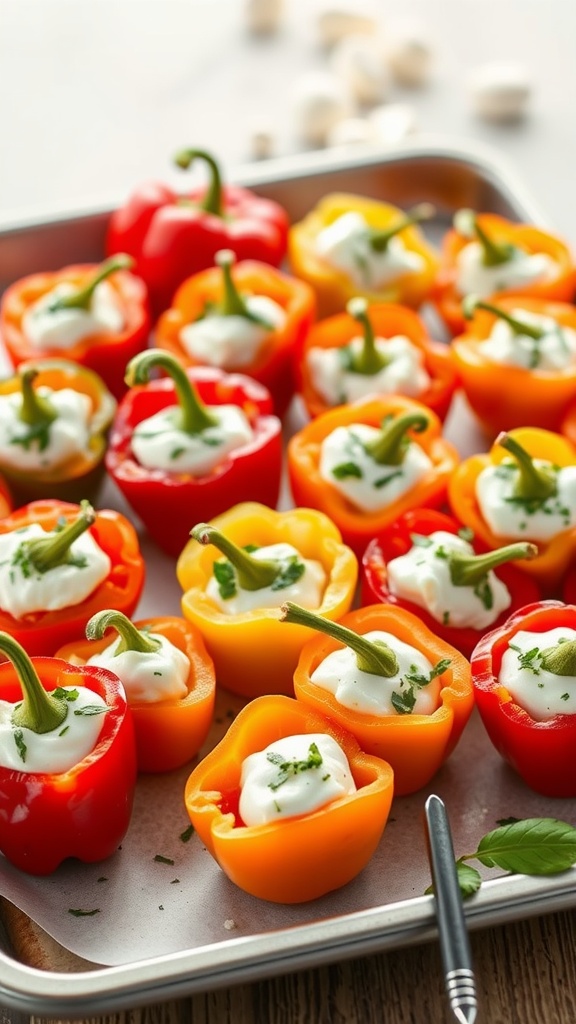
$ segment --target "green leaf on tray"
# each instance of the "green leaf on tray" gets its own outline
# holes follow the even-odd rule
[[[483,837],[474,856],[486,867],[498,867],[513,873],[522,873],[532,875],[548,875],[566,870],[576,862],[576,829],[567,823],[553,818],[533,818],[526,819],[499,827]]]

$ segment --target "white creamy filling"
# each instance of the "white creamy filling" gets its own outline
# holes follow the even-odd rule
[[[540,338],[536,339],[526,334],[515,332],[506,321],[499,319],[495,322],[488,337],[480,343],[480,350],[485,357],[497,363],[544,371],[556,371],[573,367],[576,362],[576,331],[561,325],[551,317],[542,316],[520,308],[511,310],[511,316],[530,327],[541,329],[545,332]]]
[[[325,262],[346,274],[355,285],[362,289],[377,289],[406,274],[414,274],[419,272],[425,267],[425,261],[420,254],[410,251],[399,236],[392,236],[383,252],[376,252],[370,243],[371,228],[368,222],[359,212],[349,211],[339,217],[318,233],[315,244],[317,255]]]
[[[498,682],[508,690],[514,701],[521,707],[536,721],[545,721],[561,714],[576,714],[576,677],[572,676],[556,675],[543,668],[540,663],[539,653],[557,644],[562,640],[576,641],[576,630],[563,627],[557,627],[548,631],[542,632],[519,631],[515,634],[503,655],[498,678]]]
[[[19,391],[0,397],[0,465],[20,470],[45,470],[62,465],[75,456],[87,452],[89,447],[92,404],[88,396],[69,388],[57,390],[41,386],[36,390],[40,396],[48,400],[57,415],[53,421],[41,429],[31,426],[20,418],[23,397]]]
[[[333,651],[318,666],[310,676],[314,684],[330,692],[343,707],[358,712],[382,717],[404,713],[430,715],[439,707],[441,686],[439,675],[429,680],[434,670],[433,664],[418,650],[385,631],[375,630],[364,634],[367,640],[384,642],[392,649],[398,661],[398,671],[390,678],[358,669],[356,654],[348,647]]]
[[[505,460],[498,465],[490,465],[481,471],[476,482],[476,496],[482,516],[491,530],[496,536],[514,539],[528,539],[536,541],[547,541],[561,531],[576,524],[576,466],[563,467],[557,471],[557,493],[543,502],[519,500],[514,494],[514,486],[518,478],[518,471],[513,460]],[[549,461],[534,459],[535,466],[550,466]]]
[[[311,347],[306,356],[311,379],[315,389],[330,406],[356,401],[372,393],[389,394],[394,393],[414,397],[419,395],[430,385],[430,378],[423,364],[424,360],[422,351],[405,336],[397,335],[387,339],[375,338],[376,351],[389,362],[374,374],[365,374],[352,371],[347,366],[346,353],[343,349]],[[355,336],[346,348],[350,350],[353,360],[361,353],[364,339]]]
[[[483,259],[485,251],[479,242],[473,241],[462,248],[458,254],[456,262],[456,288],[461,295],[473,294],[481,298],[487,298],[494,293],[515,288],[523,288],[537,282],[552,280],[558,273],[558,266],[551,257],[543,253],[530,254],[520,249],[514,249],[510,259],[495,266],[486,266]]]
[[[67,714],[63,722],[55,729],[45,733],[37,733],[27,728],[15,727],[10,720],[16,705],[0,700],[0,764],[4,768],[27,773],[45,773],[54,774],[68,771],[89,755],[96,745],[104,722],[107,706],[104,699],[87,687],[81,686],[76,688],[67,685],[64,689],[75,699],[66,700]]]
[[[177,426],[179,411],[173,407],[163,410],[140,422],[134,430],[131,443],[133,452],[138,462],[146,468],[163,470],[175,473],[189,473],[199,476],[206,474],[222,462],[229,453],[250,442],[253,437],[253,430],[243,410],[235,405],[209,406],[209,412],[217,419],[217,424],[206,428],[193,435],[184,431]]]
[[[422,448],[415,442],[409,444],[402,463],[397,467],[379,463],[365,450],[365,445],[377,438],[381,432],[376,428],[360,423],[337,428],[328,435],[321,444],[319,467],[320,476],[359,509],[368,512],[379,510],[387,506],[413,487],[432,467],[432,462]]]
[[[356,792],[356,787],[346,755],[334,739],[327,734],[317,733],[290,736],[279,739],[262,750],[248,756],[242,763],[239,809],[240,817],[247,826],[263,825],[278,820],[311,813],[343,797]]]
[[[254,295],[245,298],[245,303],[250,313],[259,317],[265,323],[257,323],[244,316],[209,313],[201,319],[186,325],[181,329],[179,336],[181,343],[188,354],[202,363],[228,370],[234,370],[243,368],[253,363],[270,333],[282,329],[286,321],[286,313],[280,305],[267,296]]]
[[[128,703],[151,703],[168,700],[181,700],[188,694],[187,682],[190,671],[190,662],[185,653],[160,634],[150,632],[148,637],[159,640],[160,646],[157,650],[149,652],[133,651],[129,650],[116,653],[122,638],[118,637],[111,644],[88,659],[87,664],[100,666],[114,672],[120,679],[126,692]]]
[[[445,555],[450,552],[473,556],[475,552],[471,544],[458,536],[445,531],[435,531],[428,536],[419,538],[406,554],[393,559],[387,563],[387,578],[389,591],[397,597],[411,602],[424,609],[439,623],[458,628],[484,629],[491,625],[511,603],[511,596],[505,584],[491,570],[479,584],[459,586],[452,583],[449,563]]]
[[[227,560],[219,560],[215,572],[224,563],[234,591],[229,597],[223,597],[223,589],[216,576],[212,575],[206,587],[206,594],[214,601],[221,611],[231,615],[235,615],[261,608],[272,608],[279,607],[287,601],[293,601],[307,608],[317,608],[321,605],[327,581],[327,575],[321,563],[317,560],[305,559],[294,546],[283,542],[258,548],[251,553],[255,560],[277,560],[280,564],[281,572],[273,584],[254,590],[246,590],[240,587],[235,570]],[[303,566],[302,572],[297,566]]]
[[[108,556],[95,541],[89,531],[85,531],[71,544],[69,553],[74,562],[56,566],[42,573],[37,571],[20,550],[24,540],[50,537],[50,532],[44,530],[40,524],[34,523],[0,535],[0,608],[18,620],[33,612],[52,611],[78,604],[87,598],[110,573],[111,562]]]
[[[79,289],[70,283],[63,282],[44,295],[25,312],[22,321],[23,332],[33,347],[40,351],[58,349],[65,350],[71,348],[86,337],[101,333],[112,334],[120,333],[125,327],[125,318],[117,299],[115,291],[107,281],[103,281],[95,288],[88,309],[76,307],[51,311],[50,306],[56,299],[70,295]]]

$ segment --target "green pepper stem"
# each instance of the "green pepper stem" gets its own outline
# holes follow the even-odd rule
[[[270,330],[272,325],[266,320],[260,316],[251,312],[244,298],[236,287],[232,274],[232,267],[236,260],[235,253],[229,249],[218,250],[215,256],[215,263],[222,269],[223,285],[223,297],[218,309],[219,314],[226,316],[238,316],[260,325]]]
[[[163,369],[174,381],[178,405],[179,420],[178,427],[186,433],[197,434],[208,428],[218,424],[218,420],[201,400],[196,390],[181,363],[171,354],[161,349],[151,348],[136,355],[129,363],[126,369],[125,380],[129,387],[147,383],[150,378],[150,371],[156,367]]]
[[[96,287],[104,280],[119,270],[130,270],[134,265],[134,260],[129,255],[121,253],[110,258],[102,263],[84,287],[78,289],[68,295],[57,297],[50,305],[50,312],[55,312],[62,309],[76,308],[85,310],[89,308]]]
[[[66,523],[61,529],[53,530],[45,537],[35,538],[23,541],[21,547],[23,554],[22,560],[30,563],[38,573],[44,573],[61,565],[68,564],[73,561],[70,555],[70,549],[75,540],[80,536],[94,523],[96,516],[93,508],[87,500],[82,500],[80,504],[80,512],[76,519]]]
[[[220,170],[216,161],[207,151],[195,149],[185,149],[178,152],[174,158],[176,165],[186,171],[197,159],[204,161],[207,166],[209,174],[209,183],[204,198],[198,205],[200,209],[213,214],[219,217],[223,217],[222,200],[222,184]]]
[[[483,264],[488,267],[501,265],[510,261],[517,248],[509,243],[499,243],[492,239],[479,222],[477,216],[473,210],[467,209],[460,209],[454,219],[455,230],[466,237],[474,237],[481,245],[483,252]]]
[[[145,632],[138,629],[131,620],[120,611],[113,609],[109,609],[98,612],[88,620],[85,629],[85,635],[88,640],[99,640],[103,638],[107,630],[112,627],[119,633],[120,640],[115,652],[115,656],[128,651],[143,653],[152,653],[158,650],[162,644],[157,638],[151,637]]]
[[[235,569],[239,585],[243,590],[254,591],[272,585],[283,568],[281,564],[277,559],[256,559],[247,551],[236,545],[217,529],[205,523],[200,523],[191,530],[190,536],[200,543],[205,545],[212,544],[228,559]]]
[[[476,555],[469,555],[453,551],[449,552],[447,561],[448,561],[451,581],[454,586],[474,586],[485,578],[489,572],[500,565],[515,560],[536,558],[539,549],[533,544],[525,542],[519,542],[514,544],[507,545],[488,553]]]
[[[369,243],[374,252],[381,253],[385,251],[391,239],[408,227],[429,219],[434,216],[435,210],[434,206],[429,203],[425,202],[417,205],[404,214],[389,228],[385,230],[370,230],[370,236]]]
[[[523,334],[535,340],[539,340],[546,334],[545,329],[527,323],[511,315],[501,308],[489,302],[479,299],[477,296],[469,295],[464,299],[462,306],[463,312],[466,319],[470,319],[478,308],[491,313],[498,318],[506,322],[511,328],[515,334]]]
[[[372,641],[348,628],[340,624],[327,619],[292,602],[286,602],[281,609],[281,621],[309,627],[329,636],[353,650],[356,655],[356,663],[359,670],[364,672],[389,678],[397,674],[399,670],[398,660],[392,648],[382,641]]]
[[[41,396],[32,385],[38,375],[39,371],[35,366],[20,372],[22,400],[19,416],[20,420],[31,426],[37,426],[48,425],[56,419],[58,414],[50,401],[46,398]]]
[[[516,460],[519,475],[514,487],[514,496],[524,500],[533,500],[544,501],[557,493],[557,486],[556,471],[552,465],[548,466],[537,467],[533,459],[525,449],[509,434],[501,432],[496,439],[495,443],[507,450]]]
[[[394,466],[402,465],[409,442],[406,436],[408,430],[412,429],[419,433],[425,430],[429,424],[429,419],[422,413],[406,413],[384,423],[378,436],[372,441],[365,445],[366,452],[379,464]]]
[[[67,717],[68,711],[66,699],[56,697],[46,691],[42,684],[31,659],[21,645],[9,634],[0,632],[0,650],[12,663],[23,693],[23,700],[14,710],[11,717],[12,725],[18,728],[27,728],[38,734],[47,733],[59,727]]]
[[[349,315],[359,323],[363,329],[363,345],[357,356],[352,357],[351,370],[356,373],[368,376],[374,375],[390,363],[390,359],[376,348],[373,328],[368,313],[368,302],[361,296],[353,298],[349,301],[346,308]]]
[[[566,640],[546,649],[541,652],[540,659],[540,665],[546,670],[558,676],[576,676],[576,640]]]

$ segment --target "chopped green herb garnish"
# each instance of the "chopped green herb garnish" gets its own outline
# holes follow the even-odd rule
[[[194,833],[194,828],[191,823],[180,835],[180,839],[183,843],[187,843],[192,837]]]
[[[431,670],[428,676],[418,671],[417,667],[412,663],[409,671],[401,680],[399,685],[402,692],[393,691],[391,695],[391,703],[398,714],[409,714],[413,711],[416,701],[416,691],[428,685],[435,678],[443,674],[451,664],[451,659],[446,658],[440,660]],[[404,683],[410,684],[404,689]]]
[[[489,610],[493,608],[494,598],[492,587],[487,577],[486,577],[474,586],[473,592],[479,599],[486,610]]]
[[[100,912],[100,908],[96,908],[91,910],[75,909],[69,908],[68,913],[76,917],[93,916]]]
[[[393,480],[403,475],[403,471],[399,469],[390,473],[383,477],[376,479],[373,483],[374,488],[379,489],[383,488],[387,485]]]
[[[341,480],[351,477],[360,479],[364,476],[361,467],[357,464],[351,461],[349,461],[333,467],[332,474],[336,479]]]
[[[540,674],[540,660],[541,650],[537,647],[532,648],[528,651],[524,651],[518,646],[509,641],[509,648],[515,651],[518,656],[518,662],[521,668],[530,670],[536,675]]]
[[[159,854],[155,855],[154,860],[156,862],[162,863],[170,865],[174,865],[174,860]]]
[[[219,560],[214,562],[213,567],[213,573],[218,585],[219,593],[223,600],[229,599],[235,596],[237,592],[237,585],[235,572],[231,562],[227,560]]]
[[[82,708],[74,709],[74,715],[79,716],[93,716],[103,714],[107,712],[108,708],[100,706],[94,705],[87,705]]]
[[[305,567],[303,562],[299,561],[298,556],[294,555],[289,558],[274,581],[271,586],[271,590],[275,591],[283,589],[298,581],[305,572]]]
[[[16,747],[19,755],[22,761],[25,762],[26,758],[27,748],[23,737],[23,733],[21,729],[16,729],[13,734]]]
[[[56,687],[52,692],[53,696],[58,699],[63,699],[69,702],[73,702],[77,700],[79,696],[79,689],[68,690],[63,687]]]
[[[294,760],[286,761],[281,753],[271,752],[267,752],[267,760],[278,768],[278,776],[276,780],[268,784],[270,789],[275,791],[291,777],[301,772],[313,769],[318,768],[323,764],[323,758],[316,744],[312,742],[309,747],[308,756],[307,760]]]

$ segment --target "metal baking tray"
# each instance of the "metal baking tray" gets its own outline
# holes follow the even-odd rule
[[[432,898],[423,894],[429,881],[422,820],[423,803],[429,792],[438,792],[445,801],[451,818],[457,855],[475,849],[482,834],[495,826],[497,818],[543,816],[574,819],[574,801],[548,801],[529,792],[494,752],[474,715],[456,752],[425,791],[396,801],[380,847],[361,877],[343,890],[303,907],[277,908],[242,895],[225,878],[215,886],[219,901],[205,916],[213,919],[213,934],[206,920],[194,935],[195,892],[188,892],[192,934],[186,949],[136,960],[127,950],[127,962],[106,968],[94,963],[77,970],[78,960],[58,957],[59,970],[30,966],[11,952],[10,925],[0,933],[0,999],[4,1021],[21,1014],[75,1018],[107,1013],[366,954],[433,940],[436,936]],[[545,219],[521,184],[489,151],[436,143],[415,143],[386,154],[371,152],[360,157],[323,152],[242,169],[233,178],[284,204],[293,220],[301,218],[325,193],[338,190],[359,193],[407,206],[424,199],[434,203],[438,212],[430,231],[435,238],[447,227],[455,210],[462,206],[499,213],[511,219],[543,224]],[[0,287],[26,274],[78,261],[101,260],[108,209],[53,215],[41,221],[0,222]],[[549,878],[491,877],[489,871],[478,894],[466,904],[466,919],[473,929],[576,906],[576,869]],[[178,613],[179,591],[168,560],[156,552],[143,534],[142,541],[148,564],[148,582],[138,614]],[[464,456],[482,447],[482,438],[462,403],[457,401],[446,428]],[[110,481],[99,504],[128,511]],[[222,922],[237,915],[242,926],[227,934],[222,932]],[[211,860],[207,871],[222,874]]]

